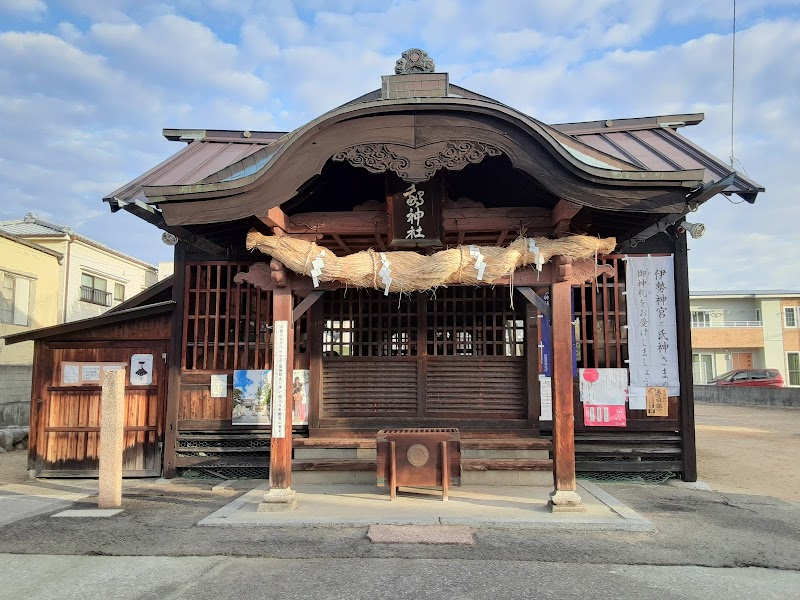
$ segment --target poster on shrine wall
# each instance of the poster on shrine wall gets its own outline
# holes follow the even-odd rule
[[[272,398],[272,370],[235,370],[233,377],[233,394],[232,425],[253,425],[270,424],[270,406]]]
[[[387,194],[387,205],[389,217],[390,246],[395,247],[407,248],[420,247],[439,247],[443,245],[442,228],[444,189],[442,178],[434,178],[428,181],[419,183],[403,183],[402,187]]]
[[[680,386],[678,366],[676,312],[673,257],[627,256],[626,263],[629,366],[630,372],[629,394],[633,405],[639,406],[645,398],[647,387],[666,387],[669,396],[677,396],[680,392]]]
[[[628,397],[628,369],[620,368],[581,368],[579,372],[579,386],[581,403],[592,405],[620,406],[624,407]]]
[[[293,369],[292,399],[293,404],[292,425],[308,425],[309,387],[309,369]]]
[[[626,410],[624,405],[598,405],[584,404],[584,426],[591,426],[620,427],[626,427]]]

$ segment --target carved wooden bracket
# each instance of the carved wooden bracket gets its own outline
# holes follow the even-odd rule
[[[348,161],[352,166],[364,168],[373,173],[394,172],[403,180],[409,182],[421,182],[429,180],[436,172],[442,169],[453,171],[459,171],[469,164],[477,164],[487,156],[498,156],[503,153],[498,147],[486,143],[466,140],[454,140],[434,143],[418,148],[413,148],[396,144],[362,144],[349,147],[334,154],[331,159],[340,162]]]
[[[561,282],[571,280],[572,276],[572,259],[562,255],[554,256],[552,260],[555,269],[554,276],[554,282]]]
[[[287,270],[283,263],[274,258],[270,262],[270,269],[272,273],[272,281],[275,287],[280,287],[278,288],[286,287],[288,283]]]
[[[272,270],[268,264],[261,262],[252,265],[248,271],[238,273],[234,278],[234,282],[238,284],[249,283],[258,288],[264,290],[271,290],[275,287],[272,281]]]
[[[580,285],[590,282],[603,275],[613,278],[616,274],[612,265],[598,265],[592,260],[582,260],[573,262],[571,269],[570,279],[573,285]]]
[[[286,287],[289,282],[285,266],[279,260],[271,259],[269,266],[265,263],[254,263],[247,272],[238,273],[234,278],[234,282],[239,284],[244,283],[249,283],[258,288],[264,290],[272,290],[276,288]]]

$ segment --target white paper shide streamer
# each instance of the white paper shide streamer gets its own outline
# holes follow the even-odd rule
[[[534,239],[532,238],[528,238],[528,251],[534,255],[534,261],[537,271],[541,272],[544,262],[544,258]]]
[[[474,245],[469,245],[469,252],[471,257],[475,258],[475,262],[474,267],[477,273],[476,279],[480,281],[483,280],[484,272],[486,268],[486,264],[484,255],[481,252],[478,246]]]
[[[321,274],[324,267],[324,262],[323,258],[325,255],[325,250],[321,250],[319,254],[316,258],[312,260],[312,265],[311,274],[313,285],[315,288],[319,287],[319,279],[318,279]]]
[[[381,268],[378,274],[381,278],[381,281],[385,289],[384,295],[388,295],[390,286],[392,282],[391,273],[391,264],[388,260],[385,253],[381,252],[379,255],[381,260]]]

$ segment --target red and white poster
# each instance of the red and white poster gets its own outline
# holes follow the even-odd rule
[[[584,425],[589,426],[626,427],[626,409],[625,405],[598,405],[584,404]]]
[[[583,403],[591,405],[620,405],[624,407],[628,396],[628,369],[608,368],[581,368],[579,372],[579,384],[580,398]]]

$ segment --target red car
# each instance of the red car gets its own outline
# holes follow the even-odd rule
[[[775,369],[736,369],[721,375],[711,380],[708,385],[713,385],[726,386],[730,385],[739,386],[755,386],[784,387],[784,382],[781,373]]]

